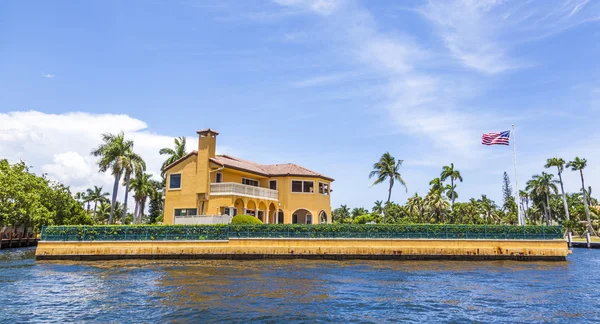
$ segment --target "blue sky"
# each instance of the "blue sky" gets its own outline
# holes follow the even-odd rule
[[[157,149],[172,144],[172,137],[185,135],[190,138],[189,150],[194,149],[195,130],[208,127],[219,130],[218,151],[263,163],[294,162],[335,178],[331,204],[371,207],[374,200],[386,199],[386,185],[371,188],[368,174],[373,163],[386,151],[405,161],[401,171],[408,185],[408,194],[398,186],[392,199],[400,203],[416,192],[426,194],[429,180],[439,175],[442,166],[454,162],[465,180],[458,187],[459,201],[485,194],[500,202],[503,171],[513,176],[512,148],[480,146],[480,133],[505,130],[516,124],[520,184],[542,170],[546,158],[558,155],[568,160],[577,155],[588,159],[587,179],[592,188],[600,179],[600,153],[598,122],[600,107],[600,1],[357,1],[279,0],[275,1],[1,1],[0,10],[0,156],[15,161],[23,159],[35,169],[80,190],[98,183],[110,188],[110,176],[98,175],[89,151],[98,144],[101,132],[124,130],[136,143],[136,148],[148,161],[150,171],[158,175],[161,159]],[[565,174],[567,191],[578,191],[579,179],[575,173]]]

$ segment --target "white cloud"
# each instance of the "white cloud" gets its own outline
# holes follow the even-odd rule
[[[343,1],[339,0],[274,0],[276,3],[287,6],[293,6],[312,11],[320,15],[326,16],[331,14],[337,10],[341,5]]]
[[[101,133],[116,133],[122,130],[127,138],[134,140],[134,150],[143,157],[147,164],[148,172],[153,174],[155,179],[160,180],[160,168],[165,157],[158,154],[159,149],[173,146],[173,137],[156,134],[146,131],[148,125],[144,122],[126,115],[81,113],[50,114],[34,111],[0,113],[0,158],[6,158],[12,162],[23,160],[29,165],[33,167],[32,171],[38,174],[46,173],[49,178],[71,186],[72,192],[82,191],[95,185],[104,187],[105,191],[112,192],[113,178],[110,173],[104,174],[98,172],[97,158],[90,156],[90,152],[101,143]],[[188,137],[188,151],[195,150],[195,137]],[[123,188],[119,188],[119,199],[122,200]]]
[[[53,78],[54,76],[54,74],[42,74],[43,77],[48,78]]]
[[[293,87],[300,88],[316,87],[326,85],[337,83],[347,79],[353,75],[350,73],[335,73],[337,74],[322,75],[302,80],[297,81],[291,84]]]

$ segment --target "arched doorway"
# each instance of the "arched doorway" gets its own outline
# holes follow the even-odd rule
[[[311,212],[305,209],[298,209],[292,213],[292,223],[295,224],[312,224],[313,222],[313,217]]]
[[[277,213],[277,219],[276,223],[279,224],[285,224],[284,213],[282,209],[279,209]]]
[[[241,198],[237,198],[234,203],[234,206],[235,210],[231,212],[231,214],[229,215],[233,216],[244,213],[244,202]]]
[[[327,224],[327,215],[325,211],[321,211],[319,214],[319,224]]]

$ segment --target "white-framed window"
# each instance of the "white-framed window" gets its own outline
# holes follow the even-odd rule
[[[269,183],[269,189],[273,190],[277,190],[277,180],[270,180]]]
[[[169,177],[169,189],[173,190],[174,189],[181,189],[181,175],[180,173],[178,174],[170,174]]]
[[[318,186],[319,192],[319,193],[325,195],[329,195],[329,185],[326,183],[319,182],[319,188]]]
[[[246,178],[242,178],[242,184],[247,185],[258,187],[259,187],[259,182],[258,180]]]
[[[231,216],[236,216],[237,214],[237,208],[231,207],[224,207],[223,212],[223,214]]]
[[[221,172],[217,172],[216,175],[216,177],[215,182],[218,183],[222,183],[223,181],[223,174]]]
[[[293,193],[314,193],[314,181],[293,180],[292,181],[292,187],[291,189]]]
[[[177,216],[196,216],[197,214],[197,209],[195,208],[178,208],[174,209],[174,215]]]

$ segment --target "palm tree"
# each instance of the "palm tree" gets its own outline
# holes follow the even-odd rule
[[[94,202],[93,219],[96,219],[98,201],[99,202],[109,201],[108,200],[109,193],[105,192],[101,192],[103,191],[103,187],[94,186],[94,189],[87,189],[87,196],[91,200],[89,201]]]
[[[456,197],[454,193],[455,188],[454,181],[458,179],[462,183],[463,179],[459,171],[454,169],[454,164],[452,163],[451,162],[450,166],[444,166],[440,176],[440,178],[442,182],[449,178],[451,182],[450,187],[450,192],[451,206],[453,206]]]
[[[440,223],[444,222],[444,215],[449,207],[449,204],[442,195],[442,192],[435,190],[432,188],[425,198],[425,203],[436,218],[437,222]]]
[[[174,139],[174,145],[175,143],[174,149],[168,148],[162,148],[159,152],[160,155],[169,155],[169,157],[163,162],[161,170],[161,175],[164,179],[165,173],[165,168],[174,162],[183,157],[187,154],[186,149],[186,137],[179,137]]]
[[[546,201],[544,206],[546,210],[546,225],[550,225],[550,221],[552,217],[550,207],[550,196],[551,192],[557,193],[558,192],[556,184],[558,181],[552,179],[554,175],[543,172],[541,175],[534,175],[531,180],[528,181],[526,185],[526,189],[534,194],[534,195],[545,196]]]
[[[424,210],[424,206],[423,199],[419,196],[418,192],[417,194],[416,192],[414,196],[409,198],[407,202],[408,207],[411,214],[418,214],[419,216],[419,222],[421,223],[423,222]]]
[[[443,193],[445,189],[442,182],[441,178],[433,178],[429,183],[430,187],[431,185],[431,190],[437,191],[441,193]]]
[[[111,204],[109,202],[107,198],[106,201],[100,201],[100,205],[98,206],[97,213],[97,222],[98,220],[101,224],[102,223],[109,218],[111,208]]]
[[[383,214],[383,202],[384,201],[378,200],[374,202],[374,205],[372,209],[372,212],[380,214]]]
[[[142,158],[130,149],[127,153],[123,165],[123,171],[125,174],[125,181],[124,179],[125,190],[124,205],[122,217],[122,224],[124,224],[127,212],[127,206],[129,191],[129,187],[132,174],[138,175],[146,170],[146,165]]]
[[[588,203],[587,190],[586,192],[583,174],[583,170],[587,165],[587,160],[578,157],[574,157],[576,158],[572,161],[568,162],[566,166],[567,168],[571,168],[572,171],[579,171],[581,179],[582,185],[582,191],[584,204],[586,215],[588,226],[588,230],[590,234],[593,233],[593,229],[591,223],[590,213]]]
[[[459,197],[458,193],[455,191],[456,187],[456,184],[452,185],[449,184],[445,186],[444,189],[446,191],[446,195],[450,200],[455,199]]]
[[[127,157],[133,146],[133,141],[124,139],[124,133],[122,132],[116,135],[108,133],[102,135],[103,144],[91,152],[92,155],[101,158],[98,164],[100,172],[105,172],[110,169],[112,174],[114,177],[114,182],[111,203],[111,210],[109,218],[109,224],[113,223],[113,217],[115,213],[115,205],[117,201],[118,187]]]
[[[477,205],[484,216],[484,220],[486,224],[490,224],[490,221],[494,221],[495,219],[495,215],[494,211],[496,210],[496,206],[494,201],[490,200],[486,195],[482,195],[480,199],[478,200],[477,201]]]
[[[141,223],[144,213],[144,211],[147,199],[154,197],[155,189],[151,179],[151,174],[144,173],[144,174],[141,173],[131,180],[130,188],[134,193],[134,198],[136,202],[136,206],[134,214],[134,223]]]
[[[388,151],[381,156],[380,160],[373,165],[373,171],[370,172],[369,177],[370,178],[376,177],[376,179],[372,186],[382,183],[389,178],[388,200],[387,198],[386,209],[387,209],[390,202],[391,198],[392,189],[394,185],[394,181],[396,180],[407,190],[405,182],[399,172],[399,169],[403,162],[403,160],[396,161],[394,157],[392,157]],[[384,215],[384,221],[385,219],[385,213]]]
[[[549,158],[546,163],[545,168],[547,168],[556,167],[558,171],[558,174],[563,202],[565,211],[566,219],[569,220],[570,216],[568,206],[564,189],[562,177],[562,173],[564,169],[565,161],[561,158],[556,157],[552,158]]]

